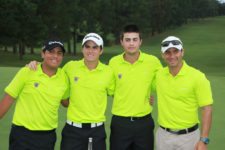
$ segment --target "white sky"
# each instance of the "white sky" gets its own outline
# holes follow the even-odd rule
[[[217,0],[223,3],[225,2],[225,0]]]

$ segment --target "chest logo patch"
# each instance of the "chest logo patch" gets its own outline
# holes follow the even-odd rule
[[[39,85],[39,83],[35,82],[34,85],[34,86],[36,89]]]
[[[79,78],[80,77],[74,77],[74,81],[77,82],[78,82]]]
[[[118,78],[121,79],[122,78],[122,74],[118,74]]]

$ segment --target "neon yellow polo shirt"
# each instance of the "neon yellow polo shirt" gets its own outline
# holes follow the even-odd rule
[[[25,67],[19,70],[19,71],[9,85],[5,88],[5,92],[11,96],[16,99],[16,105],[12,123],[19,126],[23,126],[30,130],[51,130],[57,127],[58,123],[58,110],[61,100],[68,98],[69,93],[68,86],[68,80],[66,74],[60,69],[58,69],[56,74],[51,77],[47,76],[42,70],[41,65],[38,65],[37,71],[31,71],[29,68]]]
[[[93,70],[89,70],[84,63],[84,59],[79,61],[71,61],[66,64],[63,68],[69,78],[70,82],[70,102],[67,113],[67,119],[74,122],[79,123],[94,123],[101,122],[105,121],[105,112],[107,104],[107,94],[112,95],[114,91],[114,78],[113,73],[110,67],[103,64],[99,61],[97,68]]]
[[[140,55],[138,59],[134,64],[130,64],[130,63],[124,60],[123,56],[124,54],[119,55],[114,57],[110,60],[109,65],[113,68],[115,79],[116,77],[116,84],[113,103],[112,110],[112,114],[120,116],[134,116],[132,117],[144,116],[148,114],[152,111],[152,108],[149,103],[149,99],[151,91],[151,85],[157,71],[162,67],[160,61],[154,56],[143,53],[140,50]]]
[[[198,117],[198,108],[204,106],[212,104],[213,102],[210,84],[203,73],[198,70],[194,68],[189,66],[183,61],[183,66],[179,72],[176,76],[172,76],[169,72],[168,66],[164,68],[158,72],[156,78],[156,87],[158,99],[158,121],[161,126],[174,129],[182,129],[190,127],[194,125],[199,122]]]

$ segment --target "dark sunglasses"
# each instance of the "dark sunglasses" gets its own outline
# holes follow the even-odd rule
[[[183,44],[179,41],[177,40],[174,40],[170,41],[166,41],[161,43],[162,48],[163,47],[165,47],[169,46],[170,42],[171,43],[174,45],[181,45]]]

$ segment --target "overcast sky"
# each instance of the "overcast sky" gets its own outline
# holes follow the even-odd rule
[[[223,3],[225,2],[225,0],[217,0]]]

